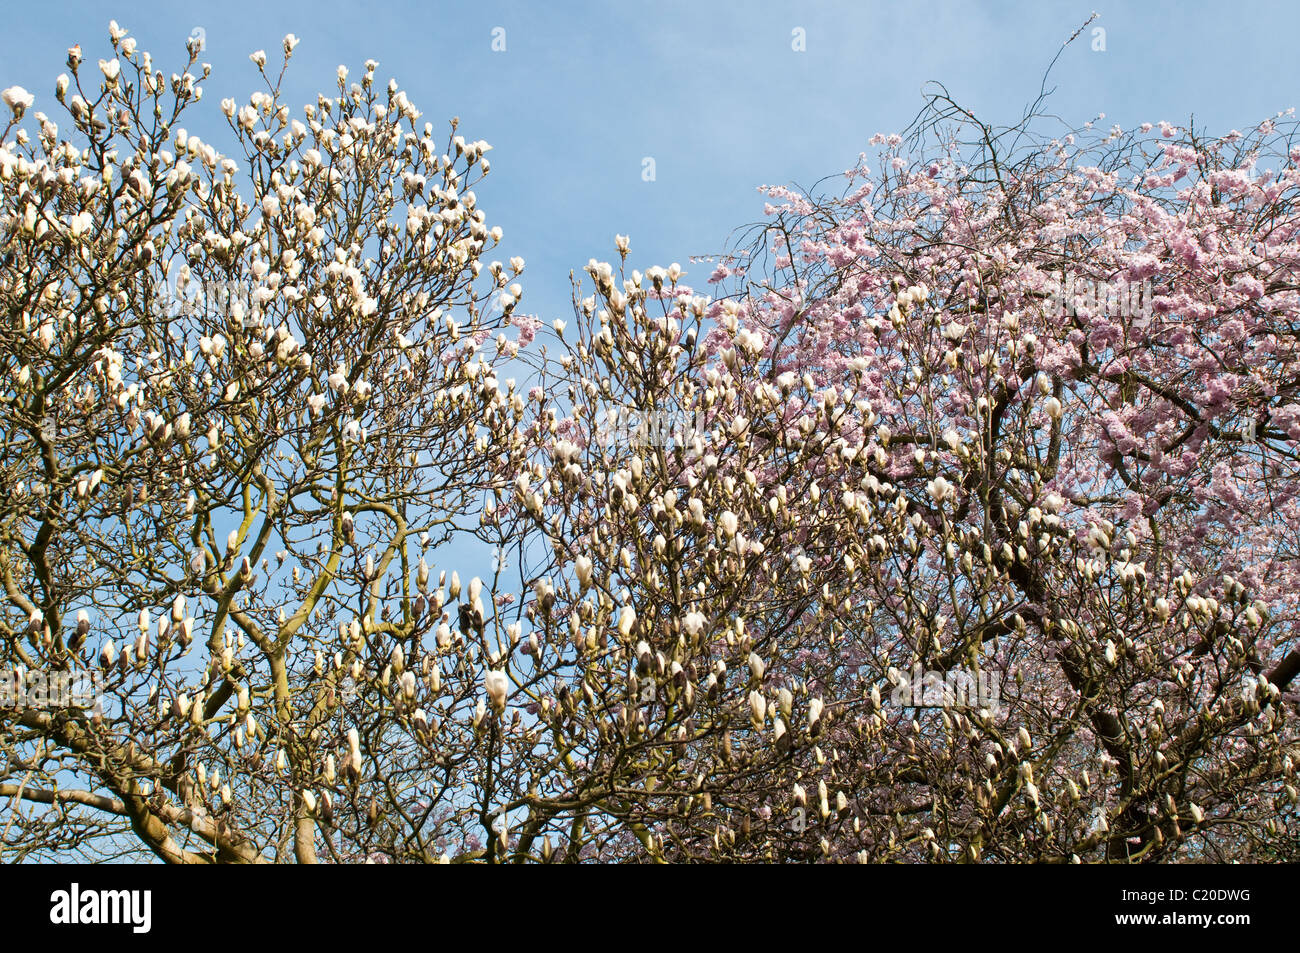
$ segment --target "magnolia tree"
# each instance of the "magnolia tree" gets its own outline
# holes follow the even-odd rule
[[[590,262],[591,296],[575,298],[578,326],[536,390],[531,465],[517,476],[511,501],[485,516],[507,540],[537,540],[525,613],[534,633],[505,670],[556,746],[555,794],[518,800],[529,835],[549,818],[586,810],[609,840],[594,856],[689,859],[1166,861],[1293,859],[1296,847],[1296,462],[1300,425],[1296,352],[1299,150],[1275,121],[1213,141],[1172,125],[1033,138],[1037,119],[1003,131],[981,125],[939,92],[906,141],[882,136],[878,176],[862,160],[839,198],[769,188],[771,219],[749,249],[721,260],[708,279],[725,287],[715,301],[682,284],[680,267],[626,272],[627,242],[619,238],[620,265]],[[513,753],[526,766],[532,734]]]
[[[19,87],[3,91],[11,115],[0,144],[5,246],[0,291],[4,311],[3,510],[0,520],[5,707],[0,708],[4,849],[8,857],[149,850],[168,862],[356,858],[375,841],[398,857],[433,855],[431,818],[404,815],[436,780],[402,749],[419,745],[402,652],[429,677],[439,656],[422,645],[440,611],[420,550],[434,550],[468,520],[491,482],[512,408],[481,351],[495,325],[506,323],[521,289],[508,283],[524,264],[484,260],[498,240],[470,188],[489,171],[486,143],[436,135],[396,85],[376,86],[373,61],[354,84],[340,66],[336,92],[293,114],[262,51],[252,56],[267,85],[242,104],[227,99],[204,123],[233,145],[233,157],[181,125],[185,114],[204,110],[196,44],[185,73],[167,78],[115,23],[109,57],[91,65],[74,46],[54,91],[67,133]],[[481,675],[460,657],[448,661],[440,696],[451,709],[480,695]],[[460,738],[438,770],[457,779],[470,768],[475,728],[448,710],[446,735]],[[283,39],[285,65],[298,40]]]
[[[180,127],[182,112],[200,113],[204,66],[167,79],[115,24],[110,58],[88,67],[75,47],[55,88],[71,138],[18,87],[2,93],[11,118],[0,141],[3,330],[0,677],[0,848],[7,859],[152,855],[169,862],[360,861],[1082,861],[1265,860],[1296,858],[1296,519],[1300,289],[1300,153],[1280,123],[1210,141],[1178,126],[1044,135],[1035,117],[1008,131],[980,124],[940,92],[906,138],[880,138],[835,195],[770,188],[769,222],[712,268],[713,295],[698,294],[679,265],[632,270],[627,238],[575,286],[573,319],[549,326],[516,312],[523,261],[483,262],[499,240],[469,190],[488,171],[487,144],[435,133],[395,84],[377,88],[374,64],[295,116],[259,51],[266,90],[222,106],[226,152]],[[456,563],[458,537],[498,547],[492,567]]]

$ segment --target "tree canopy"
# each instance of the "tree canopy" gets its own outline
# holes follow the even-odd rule
[[[266,86],[212,121],[195,44],[184,73],[166,77],[115,23],[108,58],[91,67],[75,47],[55,88],[67,133],[18,86],[3,91],[10,117],[0,136],[0,482],[0,849],[6,859],[154,856],[168,862],[1251,861],[1296,859],[1300,434],[1300,146],[1290,113],[1222,137],[1175,125],[1066,129],[1036,106],[1010,128],[984,124],[938,86],[904,134],[875,137],[856,167],[811,189],[768,187],[766,217],[715,259],[636,269],[629,238],[577,275],[566,321],[523,314],[522,262],[478,205],[490,145],[435,128],[374,63],[295,113],[264,53],[253,54]],[[457,539],[473,539],[513,558],[466,565]]]

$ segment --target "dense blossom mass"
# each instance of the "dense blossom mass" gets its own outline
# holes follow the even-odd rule
[[[154,855],[168,862],[1187,861],[1296,859],[1300,483],[1300,149],[1289,113],[1216,139],[1173,125],[1043,132],[1041,119],[995,130],[936,94],[908,136],[877,136],[836,195],[768,187],[768,215],[746,244],[712,260],[634,269],[628,237],[581,273],[569,321],[523,314],[522,258],[508,259],[473,190],[489,171],[488,143],[439,134],[376,63],[295,113],[263,51],[252,54],[266,89],[208,110],[196,44],[184,73],[165,76],[115,23],[107,58],[92,66],[75,46],[55,87],[62,133],[43,94],[9,87],[0,155],[1,436],[0,794],[6,859]],[[466,539],[496,548],[492,563],[465,561]]]

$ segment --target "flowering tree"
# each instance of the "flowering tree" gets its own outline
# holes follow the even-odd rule
[[[337,91],[293,116],[261,51],[252,57],[268,83],[245,104],[221,103],[239,160],[180,126],[202,97],[194,45],[186,73],[167,79],[114,23],[111,58],[89,67],[74,47],[55,91],[78,141],[73,141],[17,87],[3,93],[12,113],[0,149],[4,218],[4,494],[0,564],[6,596],[2,649],[12,704],[2,711],[6,848],[20,854],[123,849],[125,834],[169,862],[316,857],[313,829],[333,817],[329,784],[364,774],[377,790],[403,791],[417,782],[365,769],[362,758],[390,754],[389,719],[412,717],[400,706],[369,722],[367,685],[387,694],[434,618],[419,552],[444,542],[479,502],[508,404],[478,351],[521,290],[506,284],[523,262],[487,264],[486,287],[475,290],[484,252],[499,240],[469,189],[488,171],[487,144],[452,136],[442,143],[395,83],[376,88],[372,61],[356,84],[340,66]],[[26,691],[38,680],[50,694],[91,673],[103,703],[88,711],[46,704]],[[365,829],[370,796],[354,789],[336,808]],[[469,675],[444,689],[470,695]],[[377,650],[393,663],[370,673]],[[282,45],[286,64],[297,41],[291,34]]]
[[[578,302],[579,333],[558,364],[570,415],[541,408],[532,432],[540,458],[517,481],[511,538],[541,532],[549,545],[528,611],[537,631],[519,683],[570,750],[582,752],[569,798],[635,830],[650,858],[1139,861],[1294,857],[1296,824],[1295,441],[1296,191],[1300,151],[1275,121],[1213,141],[1170,125],[1096,134],[1089,128],[1023,146],[1038,120],[1004,131],[982,125],[938,92],[911,137],[881,137],[883,174],[873,179],[863,158],[836,199],[772,188],[771,218],[751,248],[722,260],[710,280],[736,284],[714,301],[679,283],[680,268],[626,272],[592,261],[593,295]],[[608,440],[611,407],[677,425]],[[990,692],[926,697],[937,677],[955,673]],[[539,661],[561,692],[534,694]],[[578,585],[555,592],[548,575],[570,569]]]
[[[908,138],[881,138],[878,174],[862,158],[840,196],[770,188],[770,221],[712,270],[713,296],[698,294],[679,266],[629,271],[630,242],[617,239],[618,263],[590,262],[566,324],[518,314],[520,260],[481,262],[498,240],[469,189],[488,171],[485,142],[439,144],[397,85],[375,87],[375,64],[293,118],[274,75],[246,104],[222,103],[236,160],[178,125],[199,104],[205,69],[166,79],[114,24],[112,58],[89,71],[75,47],[56,89],[78,139],[74,145],[20,88],[3,91],[12,119],[0,140],[4,392],[0,652],[0,811],[6,857],[155,855],[169,862],[716,860],[1148,861],[1295,857],[1295,577],[1297,213],[1300,155],[1279,123],[1215,140],[1172,126],[1039,136],[1040,120],[993,130],[938,92]],[[470,535],[513,555],[487,572],[453,564],[449,542]],[[98,705],[52,696],[75,679],[91,683]]]

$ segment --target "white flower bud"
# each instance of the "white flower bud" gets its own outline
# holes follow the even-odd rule
[[[509,678],[503,671],[489,671],[485,677],[484,684],[485,690],[494,710],[500,712],[504,710],[509,689]]]

